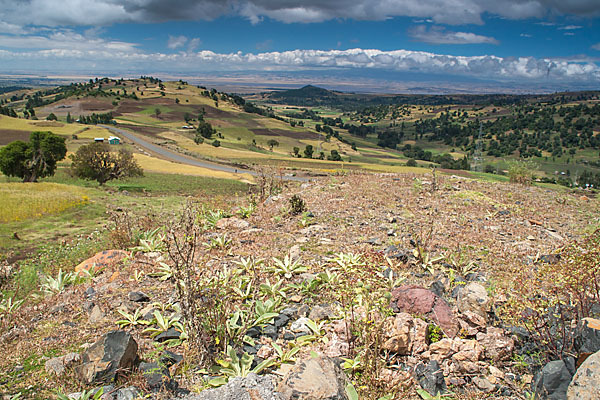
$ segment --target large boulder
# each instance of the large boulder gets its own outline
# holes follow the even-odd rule
[[[427,348],[428,323],[407,313],[398,313],[397,315],[386,318],[383,327],[383,341],[382,349],[402,355],[409,355],[425,351]]]
[[[487,313],[491,305],[491,301],[485,288],[481,284],[474,282],[470,282],[459,291],[457,299],[457,304],[458,308],[461,313],[472,312],[486,319],[487,319]]]
[[[413,285],[406,285],[392,290],[391,308],[395,311],[421,315],[429,318],[435,322],[449,338],[457,335],[459,328],[457,321],[449,306],[445,300],[429,290],[419,286]]]
[[[567,396],[567,390],[572,379],[575,368],[574,359],[568,358],[564,360],[558,360],[547,363],[539,373],[535,381],[535,391],[536,399],[559,400],[564,400]]]
[[[347,382],[346,376],[338,364],[330,357],[322,357],[310,358],[296,363],[288,373],[284,377],[277,390],[280,394],[283,400],[294,400],[298,399],[309,400],[348,400],[345,389]]]
[[[567,394],[567,400],[595,400],[600,399],[600,351],[588,357],[578,369],[568,387]]]
[[[245,378],[237,377],[229,380],[227,384],[218,388],[205,390],[198,394],[189,395],[182,398],[177,397],[177,400],[281,400],[281,397],[275,392],[273,382],[270,376],[259,376],[253,373],[249,373]]]
[[[104,335],[95,343],[84,352],[81,357],[81,364],[76,369],[77,374],[83,383],[90,384],[96,382],[114,380],[117,375],[126,371],[131,371],[137,362],[137,355],[138,345],[131,335],[125,331],[120,330],[107,333]]]

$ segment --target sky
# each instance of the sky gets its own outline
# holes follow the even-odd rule
[[[392,83],[401,81],[463,83],[537,89],[600,89],[600,0],[121,0],[0,0],[0,73],[104,76],[168,74],[172,76],[201,76],[205,74],[232,76],[267,74],[283,76],[325,76],[349,80],[369,79]]]

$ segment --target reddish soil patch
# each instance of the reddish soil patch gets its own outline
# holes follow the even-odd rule
[[[250,129],[255,135],[270,136],[282,136],[300,140],[304,139],[315,140],[321,137],[317,134],[312,132],[306,131],[301,132],[289,131],[278,129],[267,129],[264,128],[260,129]]]
[[[121,115],[127,113],[133,113],[138,112],[143,110],[144,108],[139,105],[141,103],[135,101],[125,100],[120,103],[116,113],[113,114],[116,116]]]
[[[0,145],[5,145],[17,140],[27,141],[29,138],[31,132],[27,131],[16,130],[6,129],[0,129]]]
[[[122,128],[128,129],[137,133],[141,133],[141,134],[153,136],[157,136],[161,133],[170,130],[166,128],[135,125],[123,124],[122,124],[117,125]]]
[[[463,170],[459,170],[443,169],[439,169],[439,171],[452,175],[458,176],[469,177],[469,178],[472,177],[471,173],[467,171]]]
[[[111,102],[104,100],[90,99],[86,99],[81,102],[81,108],[83,111],[102,112],[107,112],[113,109]]]
[[[41,122],[35,122],[34,125],[40,127],[60,127],[64,126],[64,124],[59,122],[53,121],[43,121]]]

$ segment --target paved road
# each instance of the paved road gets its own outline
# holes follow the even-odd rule
[[[226,172],[237,174],[248,174],[254,176],[260,176],[256,171],[231,167],[226,165],[199,160],[187,157],[149,142],[125,130],[116,127],[105,125],[99,125],[105,128],[116,134],[121,135],[138,145],[167,159],[174,162]],[[308,179],[303,177],[289,176],[283,176],[283,180],[296,181],[308,181]]]

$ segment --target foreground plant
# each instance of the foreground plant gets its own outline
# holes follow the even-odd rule
[[[40,288],[45,294],[50,295],[61,293],[68,286],[76,281],[76,275],[72,273],[63,272],[60,268],[56,278],[51,277],[53,276],[47,275],[42,277],[42,282]]]
[[[231,377],[245,377],[250,373],[258,374],[275,363],[273,359],[265,360],[252,369],[251,367],[255,357],[244,352],[241,357],[238,357],[235,350],[230,346],[228,346],[226,351],[227,359],[217,360],[218,365],[213,368],[213,371],[223,376],[216,378],[209,381],[210,386],[220,386],[226,384]]]
[[[308,271],[307,267],[299,263],[299,259],[293,260],[290,255],[286,255],[283,260],[275,257],[273,259],[274,265],[267,269],[269,272],[273,272],[280,275],[284,275],[285,279],[290,279],[294,274],[298,274]]]

